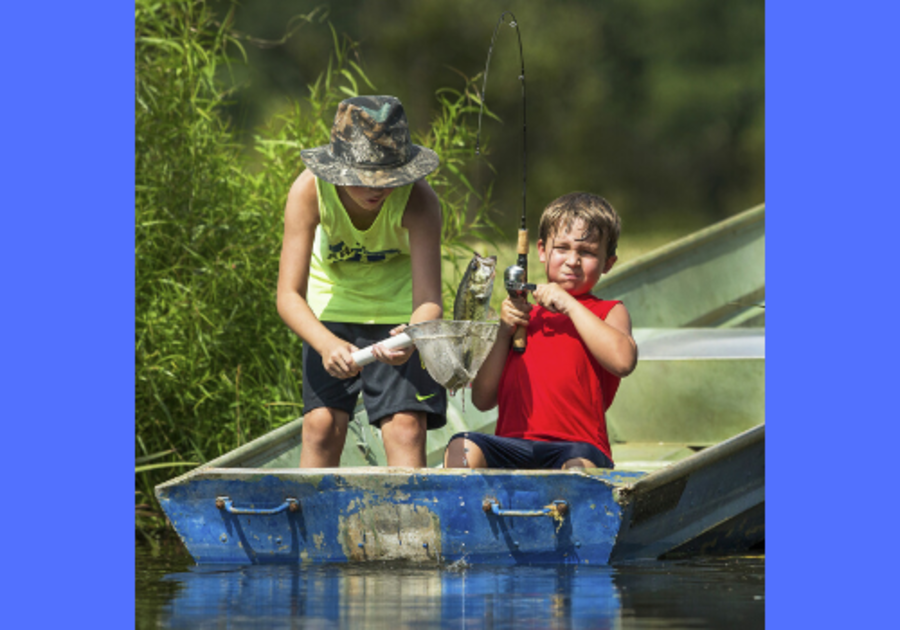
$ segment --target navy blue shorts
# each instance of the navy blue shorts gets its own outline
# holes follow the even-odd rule
[[[322,406],[346,411],[352,417],[360,392],[371,424],[379,427],[381,420],[398,412],[426,412],[428,430],[443,427],[446,423],[446,390],[433,380],[425,369],[416,350],[404,365],[394,366],[376,361],[364,367],[357,376],[347,379],[337,379],[325,371],[321,355],[304,342],[302,351],[304,414]],[[396,325],[356,324],[322,322],[332,333],[360,348],[385,340]]]
[[[575,458],[583,458],[589,460],[598,468],[614,468],[614,463],[599,449],[591,444],[580,442],[548,442],[483,434],[474,432],[462,432],[454,435],[451,440],[461,437],[475,443],[482,450],[489,468],[518,469],[561,469],[566,461]]]

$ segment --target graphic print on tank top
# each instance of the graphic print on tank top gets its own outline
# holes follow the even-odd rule
[[[348,246],[344,240],[338,243],[328,245],[327,263],[344,262],[375,263],[382,262],[401,254],[400,250],[395,248],[379,251],[368,251],[363,244],[357,242],[355,246]]]

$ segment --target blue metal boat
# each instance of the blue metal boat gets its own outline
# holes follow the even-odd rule
[[[600,565],[641,559],[742,552],[764,543],[764,523],[764,207],[759,207],[674,243],[610,275],[596,290],[606,298],[621,297],[632,310],[640,356],[639,368],[623,382],[610,413],[609,425],[616,470],[524,471],[441,469],[443,450],[452,434],[463,430],[493,433],[497,414],[476,411],[465,390],[450,399],[447,427],[428,433],[427,469],[387,468],[379,431],[370,426],[361,408],[350,428],[339,469],[298,469],[303,420],[298,419],[227,454],[156,488],[156,498],[197,563],[307,563],[399,560],[436,563],[549,564]]]
[[[761,543],[764,537],[764,424],[652,473],[595,469],[579,471],[524,471],[390,468],[357,465],[333,469],[298,469],[301,420],[297,420],[193,471],[157,487],[156,494],[172,525],[197,563],[349,562],[399,560],[442,563],[543,564],[604,564],[635,559],[743,551]],[[350,445],[362,455],[366,447]]]

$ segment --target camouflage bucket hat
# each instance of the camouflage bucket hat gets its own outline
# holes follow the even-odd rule
[[[301,151],[301,158],[305,164],[318,178],[339,186],[358,186],[382,188],[403,186],[422,178],[439,166],[439,157],[430,149],[412,144],[406,115],[399,100],[391,96],[359,96],[342,101],[338,107],[331,133],[331,144]]]

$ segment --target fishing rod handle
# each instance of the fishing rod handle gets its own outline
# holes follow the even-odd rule
[[[515,272],[517,280],[521,283],[526,283],[527,279],[527,256],[529,249],[528,231],[524,226],[524,214],[522,228],[518,229],[517,248],[517,265],[509,269]],[[518,326],[514,333],[512,343],[513,350],[518,353],[524,353],[527,345],[526,336],[526,328],[522,326]]]
[[[525,352],[527,344],[527,338],[526,340],[527,331],[524,326],[517,326],[513,336],[512,345],[513,350],[518,353],[521,354]]]
[[[405,333],[400,333],[381,342],[386,348],[391,350],[408,348],[413,345],[413,340]],[[377,360],[372,353],[372,349],[376,343],[354,352],[351,356],[354,361],[359,367],[363,367]]]
[[[518,231],[517,248],[517,254],[522,255],[527,255],[529,251],[528,230],[526,229],[521,229]]]

